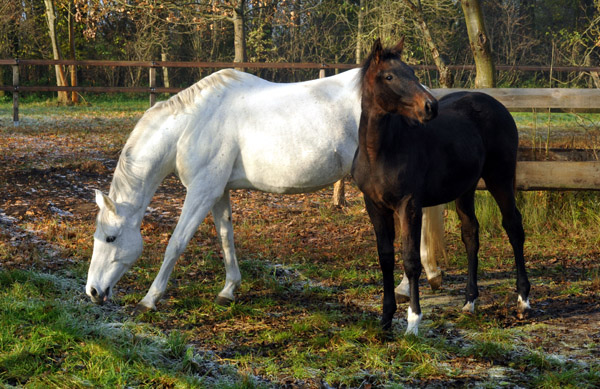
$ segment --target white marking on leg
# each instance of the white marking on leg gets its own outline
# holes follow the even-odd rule
[[[406,330],[405,335],[418,335],[418,327],[420,323],[422,318],[422,314],[417,314],[413,313],[411,307],[409,306],[407,315],[407,319],[408,325]]]
[[[527,310],[531,309],[529,301],[529,299],[523,300],[523,299],[519,294],[518,298],[517,307],[517,311],[519,312],[523,312]]]
[[[476,300],[475,300],[471,302],[468,301],[461,310],[464,312],[473,314],[475,311],[475,306]]]

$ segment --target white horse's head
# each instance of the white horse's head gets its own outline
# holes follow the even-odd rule
[[[88,273],[86,293],[95,303],[102,304],[112,296],[112,289],[125,272],[130,268],[141,254],[143,243],[139,227],[139,221],[135,220],[127,206],[119,204],[96,189],[96,202],[100,209],[97,218],[96,231],[94,235],[94,244],[92,257]]]

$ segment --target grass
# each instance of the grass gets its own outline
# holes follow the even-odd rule
[[[81,293],[82,287],[76,280],[28,271],[2,271],[0,277],[0,384],[33,387],[47,386],[52,387],[135,387],[140,386],[163,387],[248,387],[249,379],[235,373],[232,369],[214,362],[209,354],[202,354],[189,347],[186,335],[178,331],[173,331],[166,336],[149,326],[131,322],[116,311],[112,312],[90,305]],[[218,379],[210,378],[211,370],[220,373]]]
[[[226,309],[212,303],[225,278],[214,227],[204,222],[175,268],[168,291],[157,310],[133,318],[127,315],[146,292],[156,274],[177,215],[168,205],[182,195],[181,188],[165,194],[150,206],[172,211],[163,219],[152,213],[141,224],[146,246],[142,258],[120,282],[115,303],[101,307],[91,305],[82,291],[92,247],[94,211],[80,212],[77,217],[67,218],[40,213],[14,220],[14,227],[53,245],[53,249],[20,238],[12,242],[16,229],[0,229],[0,384],[33,387],[202,387],[245,388],[282,385],[351,387],[456,386],[476,385],[494,387],[506,382],[525,387],[600,386],[600,364],[590,357],[577,362],[564,357],[570,350],[557,347],[554,335],[567,342],[563,327],[557,327],[552,316],[541,314],[531,321],[517,322],[510,315],[515,300],[510,249],[503,233],[497,208],[488,193],[478,192],[476,210],[481,224],[481,307],[474,316],[459,313],[465,270],[458,220],[450,205],[446,218],[449,260],[444,266],[448,279],[441,293],[422,286],[424,317],[419,337],[404,336],[406,305],[400,306],[391,334],[380,331],[381,288],[373,235],[359,194],[349,185],[348,207],[342,210],[329,206],[330,193],[326,191],[311,195],[279,196],[236,192],[232,195],[237,248],[243,279],[236,303]],[[536,300],[559,305],[574,301],[591,304],[598,295],[598,250],[600,195],[590,192],[526,192],[518,198],[528,238],[526,249]],[[115,159],[125,137],[147,104],[146,100],[135,102],[97,100],[89,107],[55,107],[52,102],[24,102],[22,125],[15,133],[9,124],[10,105],[0,103],[1,134],[24,135],[39,141],[63,139],[76,147],[78,139],[90,144],[79,154],[68,155],[69,147],[59,159],[46,159],[48,164],[68,171],[99,172],[91,181],[95,185],[107,185],[110,171],[82,163],[92,151],[98,151],[103,158]],[[589,357],[595,355],[599,339],[591,337],[578,350]],[[492,378],[491,368],[501,370],[503,378]],[[527,118],[523,115],[516,120],[527,129]],[[31,161],[22,168],[28,173],[37,162]],[[446,298],[450,303],[430,302]]]

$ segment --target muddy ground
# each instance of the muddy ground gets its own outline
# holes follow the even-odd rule
[[[55,261],[36,254],[36,246],[47,244],[48,232],[39,227],[61,220],[71,224],[93,225],[96,212],[92,189],[98,188],[107,191],[119,151],[119,145],[107,147],[104,142],[31,130],[19,131],[4,129],[0,133],[0,238],[17,248],[12,260],[0,264],[0,270],[14,268],[31,268],[51,272],[63,269],[70,250],[75,251],[78,244],[91,244],[91,237],[85,242],[77,242],[80,236],[64,237]],[[479,311],[495,319],[500,327],[508,328],[539,323],[544,324],[529,331],[529,345],[561,360],[572,360],[587,366],[600,358],[600,284],[597,273],[600,256],[588,252],[574,262],[569,253],[559,249],[556,253],[542,254],[527,258],[532,284],[532,311],[524,321],[515,320],[513,313],[515,295],[497,297],[486,292],[496,284],[515,279],[511,267],[506,266],[481,275]],[[297,197],[272,195],[255,192],[239,191],[232,194],[234,212],[245,217],[252,213],[266,215],[281,211],[280,218],[284,218],[286,209],[300,210],[311,205],[311,196],[330,196],[328,191],[307,195],[300,204]],[[466,277],[466,270],[448,267],[445,271],[443,290],[435,293],[424,287],[422,304],[431,317],[442,311],[451,318],[460,316]],[[170,176],[159,190],[147,216],[148,220],[174,227],[183,199],[184,191],[174,176]],[[494,362],[483,364],[467,360],[456,360],[472,375],[460,378],[449,384],[456,386],[493,374],[509,377],[520,373],[506,368],[493,369]],[[596,268],[596,279],[572,293],[565,293],[569,285],[579,283],[593,273]],[[295,228],[287,222],[269,228]],[[350,186],[348,196],[358,196],[357,190]],[[450,322],[446,328],[449,333],[456,331]],[[366,301],[363,306],[380,302]],[[73,240],[70,246],[63,241]],[[244,209],[235,208],[243,203]]]

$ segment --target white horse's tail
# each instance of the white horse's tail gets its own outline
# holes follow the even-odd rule
[[[421,262],[426,273],[430,285],[434,290],[440,288],[442,281],[442,275],[441,270],[438,265],[438,259],[442,259],[445,264],[447,257],[444,235],[444,222],[443,217],[444,205],[439,205],[423,209],[423,218],[420,250],[421,256]]]
[[[438,258],[442,258],[446,263],[447,256],[444,237],[444,222],[443,217],[444,205],[439,205],[433,207],[423,208],[423,214],[421,236],[421,244],[420,249],[421,263],[426,274],[429,283],[432,289],[436,290],[440,288],[442,283],[442,272],[438,265]],[[408,301],[410,293],[409,282],[405,273],[402,281],[395,290],[397,303]],[[400,219],[395,214],[395,221],[397,234],[401,230]]]

